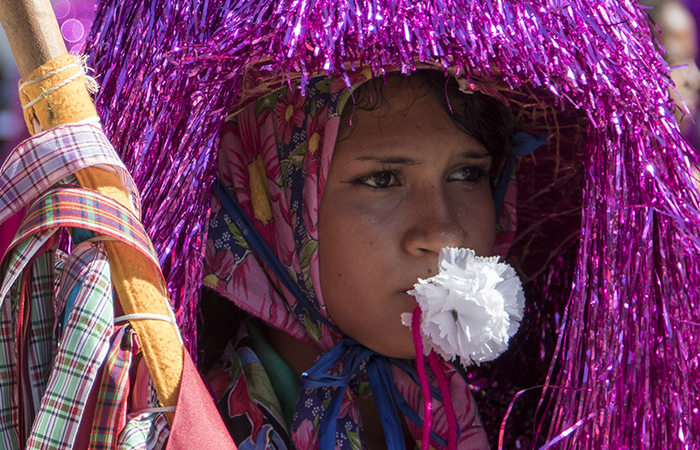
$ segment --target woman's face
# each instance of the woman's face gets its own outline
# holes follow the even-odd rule
[[[437,273],[439,251],[446,246],[471,248],[480,256],[492,255],[495,236],[495,214],[488,174],[493,159],[482,145],[457,127],[432,95],[419,92],[394,77],[383,89],[389,105],[388,111],[354,111],[349,137],[337,141],[319,212],[319,255],[321,288],[327,309],[332,319],[347,335],[379,353],[393,357],[414,358],[415,351],[410,330],[401,323],[400,314],[413,311],[417,302],[405,292],[411,289],[418,279],[431,277]]]

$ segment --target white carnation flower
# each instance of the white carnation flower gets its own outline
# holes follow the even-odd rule
[[[426,280],[419,279],[409,294],[415,296],[422,310],[421,323],[421,332],[426,353],[433,349],[447,360],[454,360],[459,356],[464,363],[471,361],[475,363],[492,360],[506,350],[509,340],[516,332],[523,315],[524,299],[521,282],[513,268],[507,264],[498,262],[498,257],[476,257],[474,251],[469,249],[446,248],[441,251],[439,258],[439,274]],[[411,323],[411,314],[402,314],[402,321],[408,327]]]

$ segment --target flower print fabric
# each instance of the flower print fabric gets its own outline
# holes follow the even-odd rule
[[[353,100],[344,80],[321,77],[312,80],[306,89],[306,97],[297,89],[286,86],[259,99],[228,120],[222,131],[218,160],[219,177],[237,199],[243,210],[316,310],[328,319],[320,289],[318,258],[318,211],[337,135],[341,112],[345,103]],[[304,309],[249,247],[239,230],[214,197],[206,252],[204,285],[215,290],[249,313],[303,341],[317,345],[327,353],[342,337]],[[290,437],[298,448],[318,449],[318,426],[332,395],[332,388],[301,389]],[[336,448],[347,450],[365,448],[359,409],[355,401],[357,395],[372,395],[366,374],[361,368],[354,376],[343,398],[337,423]],[[464,380],[449,363],[444,362],[445,371],[449,378],[461,429],[460,448],[488,448],[473,399]],[[234,397],[248,410],[246,417],[252,424],[259,416],[259,403],[246,399],[240,387],[245,371],[228,369],[227,378],[217,375],[217,383],[229,379],[219,405],[226,404]],[[419,387],[414,380],[400,369],[392,367],[396,385],[411,407],[422,416],[422,400]],[[434,431],[446,437],[447,420],[441,404],[434,399]],[[369,73],[357,71],[350,82],[355,86],[369,79]],[[502,216],[514,217],[511,206],[505,205]],[[421,433],[412,423],[409,428],[417,438]],[[505,236],[501,246],[505,248],[513,236]],[[507,230],[514,229],[514,223],[508,221]],[[244,442],[234,435],[237,444]],[[439,444],[433,440],[432,445],[439,449]]]
[[[297,89],[283,87],[245,108],[223,127],[218,162],[220,179],[227,185],[264,239],[313,305],[326,317],[318,282],[317,230],[318,210],[340,119],[337,107],[343,92],[347,93],[344,82],[322,78],[307,88],[306,97]],[[266,275],[264,264],[258,261],[238,229],[215,199],[213,203],[207,248],[204,284],[235,302],[239,307],[302,340],[317,344],[326,352],[336,343],[328,329],[312,318],[281,285],[273,275]],[[228,251],[234,260],[233,267],[226,267],[218,261],[227,261]]]
[[[207,376],[210,387],[226,425],[239,450],[268,449],[283,450],[291,447],[280,404],[274,394],[274,390],[262,364],[253,350],[253,345],[247,327],[244,323],[239,329],[235,339],[226,346],[220,364],[214,367]]]

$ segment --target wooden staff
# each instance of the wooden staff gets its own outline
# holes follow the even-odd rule
[[[55,58],[67,54],[67,49],[63,40],[50,0],[0,0],[0,20],[7,36],[22,79],[26,79],[39,67]]]
[[[33,126],[34,118],[44,130],[98,116],[83,81],[76,79],[62,86],[60,90],[50,96],[43,96],[59,81],[70,76],[68,71],[58,71],[45,80],[37,72],[55,72],[69,64],[75,66],[75,60],[68,54],[49,0],[0,0],[0,19],[4,27],[23,80],[29,82],[33,76],[37,81],[29,84],[20,93],[25,109],[25,119],[31,134],[35,132]],[[123,312],[127,315],[144,313],[167,317],[171,315],[159,268],[138,250],[116,241],[105,241],[104,245],[109,259],[113,285],[118,295]],[[176,407],[184,361],[184,350],[176,325],[162,320],[135,320],[132,325],[141,342],[144,358],[162,406]],[[88,167],[74,173],[80,184],[118,202],[138,215],[118,174],[100,167]],[[172,426],[173,412],[169,410],[164,413]],[[36,98],[41,100],[28,109]],[[222,424],[224,436],[229,438]],[[58,65],[49,71],[51,64]],[[80,69],[74,67],[74,74]]]

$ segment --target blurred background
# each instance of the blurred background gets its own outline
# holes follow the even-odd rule
[[[17,92],[19,73],[4,32],[0,36],[0,164],[17,144],[28,137]],[[95,0],[53,0],[52,4],[68,49],[71,53],[79,54],[85,41],[94,15]]]

